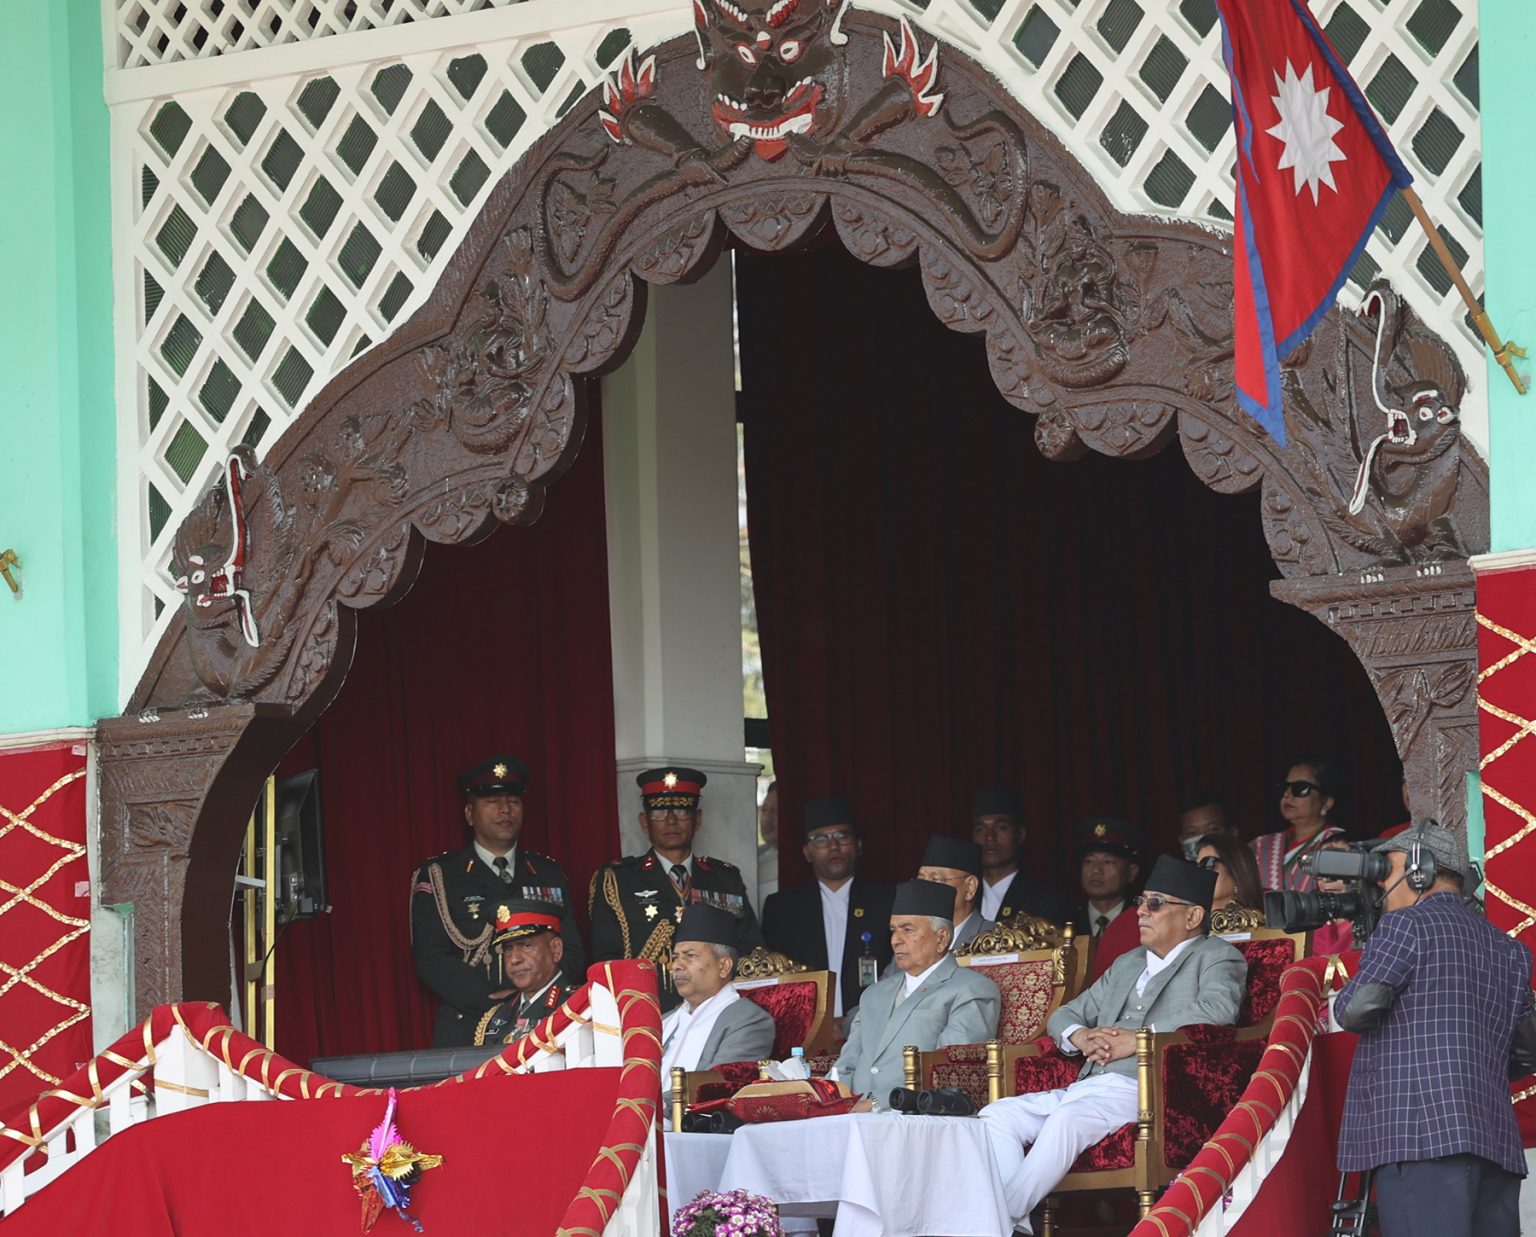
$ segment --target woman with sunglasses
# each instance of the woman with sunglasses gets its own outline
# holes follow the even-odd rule
[[[1255,910],[1263,909],[1263,891],[1255,858],[1250,847],[1235,834],[1208,834],[1201,838],[1196,858],[1200,866],[1216,873],[1217,880],[1212,908],[1240,907]]]
[[[1344,829],[1329,823],[1328,816],[1336,804],[1336,777],[1332,766],[1326,760],[1305,758],[1292,763],[1284,781],[1277,787],[1280,813],[1287,823],[1286,829],[1261,835],[1251,842],[1264,890],[1313,891],[1316,886],[1311,873],[1304,868],[1303,861],[1320,849],[1329,838],[1343,835]]]

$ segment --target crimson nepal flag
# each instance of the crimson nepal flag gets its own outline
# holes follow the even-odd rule
[[[1302,341],[1331,306],[1395,189],[1413,183],[1370,107],[1303,0],[1215,0],[1223,28],[1223,52],[1230,77],[1237,149],[1234,254],[1235,367],[1238,402],[1283,446],[1285,440],[1279,364]]]

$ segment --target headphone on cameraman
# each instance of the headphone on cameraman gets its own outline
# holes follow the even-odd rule
[[[1415,839],[1412,844],[1405,867],[1404,874],[1405,883],[1416,893],[1422,893],[1432,886],[1438,873],[1436,861],[1432,852],[1423,847],[1420,840]],[[1426,825],[1437,823],[1432,821],[1425,821]]]

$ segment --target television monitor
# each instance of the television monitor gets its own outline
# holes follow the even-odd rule
[[[318,770],[312,769],[276,782],[277,921],[284,923],[328,913],[322,811]]]

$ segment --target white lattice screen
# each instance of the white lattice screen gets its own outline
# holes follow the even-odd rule
[[[234,443],[272,443],[315,391],[422,302],[496,179],[587,90],[633,41],[647,46],[690,28],[687,0],[105,0],[114,25],[108,93],[114,105],[115,257],[119,315],[119,391],[121,462],[122,675],[125,692],[137,679],[178,597],[166,571],[172,533]],[[1089,167],[1120,208],[1226,223],[1231,195],[1231,124],[1212,0],[866,0],[859,7],[904,14],[983,63]],[[1313,7],[1381,116],[1475,288],[1483,282],[1474,0],[1318,0]],[[1382,270],[1440,332],[1455,341],[1476,384],[1463,410],[1466,432],[1486,443],[1483,360],[1446,279],[1401,205],[1389,211],[1355,274],[1360,285]]]

